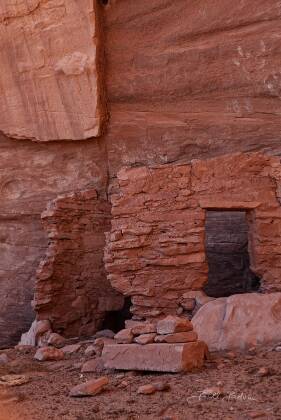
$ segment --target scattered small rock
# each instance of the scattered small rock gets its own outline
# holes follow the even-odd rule
[[[9,386],[19,386],[28,383],[30,380],[27,376],[23,375],[16,375],[10,374],[12,375],[5,375],[0,377],[0,385]]]
[[[157,322],[157,333],[161,335],[166,334],[174,334],[172,333],[191,331],[193,328],[192,324],[189,320],[184,318],[180,318],[176,316],[175,316],[170,315]]]
[[[59,334],[55,333],[51,333],[48,339],[47,344],[53,346],[57,348],[61,348],[61,347],[65,346],[66,341],[64,337]]]
[[[25,345],[19,344],[15,346],[15,350],[23,354],[28,354],[33,351],[34,351],[35,347],[31,345]]]
[[[144,323],[139,325],[138,325],[132,328],[131,330],[134,336],[146,334],[156,333],[156,325],[149,323]]]
[[[170,386],[167,382],[161,381],[153,384],[155,387],[157,391],[166,391],[170,390],[171,387]]]
[[[156,392],[161,392],[170,390],[170,386],[167,382],[161,381],[158,382],[144,385],[139,387],[137,391],[138,394],[142,394],[147,395],[153,394]]]
[[[125,387],[129,386],[129,382],[128,382],[124,380],[124,381],[121,382],[119,386],[121,388],[127,388]]]
[[[180,306],[180,307],[177,308],[176,314],[178,315],[182,315],[184,311],[184,308]]]
[[[147,384],[147,385],[140,386],[137,391],[138,395],[139,394],[147,395],[154,394],[157,390],[155,386],[151,384]]]
[[[62,350],[64,354],[68,354],[70,355],[76,353],[80,350],[81,346],[81,344],[79,343],[77,344],[70,344],[63,347],[62,347],[61,351]]]
[[[92,356],[96,354],[96,347],[93,345],[89,345],[85,350],[84,354],[86,355],[84,356]]]
[[[115,334],[112,330],[108,329],[103,329],[105,330],[98,331],[95,335],[94,337],[97,338],[103,337],[108,338],[114,339],[112,338],[114,338]]]
[[[104,337],[102,338],[103,337],[95,339],[94,343],[95,353],[97,356],[101,356],[103,349],[104,345],[107,344],[113,344],[114,342],[114,340],[109,338]]]
[[[94,379],[78,385],[71,389],[71,390],[69,394],[71,397],[84,397],[97,395],[103,391],[105,386],[109,383],[109,381],[107,377],[101,377],[98,379]]]
[[[156,333],[147,333],[149,334],[145,334],[139,335],[140,336],[134,338],[134,342],[138,343],[139,344],[144,345],[148,344],[153,343],[156,336]]]
[[[237,356],[235,352],[231,351],[226,353],[226,357],[231,360],[234,360]]]
[[[104,370],[104,362],[102,358],[101,357],[97,357],[97,358],[86,361],[83,365],[81,369],[81,372],[84,373],[91,373],[95,372],[100,373]]]
[[[184,309],[188,311],[193,311],[195,307],[196,303],[196,302],[195,298],[182,298],[180,302],[180,303],[183,308]]]
[[[133,342],[133,338],[134,338],[131,327],[120,331],[114,336],[114,338],[118,344],[129,344]]]
[[[55,361],[62,360],[64,357],[64,352],[61,350],[54,347],[41,347],[43,348],[39,348],[36,352],[34,358],[35,359],[39,361]]]
[[[267,414],[263,411],[254,411],[249,413],[248,412],[249,417],[253,419],[267,416]]]
[[[257,371],[258,376],[265,377],[265,376],[269,376],[270,374],[270,369],[266,367],[261,367],[260,369],[259,367],[258,373]]]
[[[275,348],[274,350],[278,352],[281,352],[281,346],[280,345],[276,347]]]

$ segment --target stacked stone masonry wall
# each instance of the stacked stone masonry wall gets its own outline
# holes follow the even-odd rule
[[[62,333],[66,336],[85,335],[90,335],[101,327],[106,312],[121,309],[124,303],[124,298],[112,288],[106,278],[103,261],[103,251],[105,240],[104,231],[109,228],[110,210],[108,202],[99,198],[95,188],[79,192],[63,195],[50,203],[48,208],[42,215],[43,224],[49,238],[49,246],[45,257],[41,262],[37,271],[34,304],[38,319],[48,319],[51,323],[54,331]]]
[[[231,210],[246,209],[249,223],[249,250],[252,270],[262,279],[262,291],[281,291],[281,267],[280,263],[281,247],[281,211],[279,196],[281,171],[280,158],[272,157],[257,153],[239,153],[203,161],[195,160],[186,165],[170,165],[154,168],[142,167],[120,170],[112,197],[112,224],[111,231],[107,236],[105,258],[108,277],[115,289],[126,295],[132,296],[133,313],[136,318],[150,318],[176,312],[182,295],[189,290],[201,289],[207,281],[208,267],[205,251],[205,209]]]

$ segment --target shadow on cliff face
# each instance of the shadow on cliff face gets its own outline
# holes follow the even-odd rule
[[[246,215],[246,211],[207,211],[206,218],[206,235],[205,239],[207,260],[209,268],[208,281],[203,290],[211,297],[224,297],[236,294],[256,292],[260,289],[260,279],[250,268],[250,257],[248,251],[248,225]]]
[[[130,311],[131,303],[131,299],[127,296],[124,301],[124,305],[122,309],[118,311],[115,311],[107,312],[101,329],[109,329],[116,333],[122,329],[125,328],[125,321],[132,318],[132,315]]]

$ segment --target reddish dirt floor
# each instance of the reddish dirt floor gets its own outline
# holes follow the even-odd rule
[[[10,359],[9,363],[0,367],[0,378],[7,374],[24,374],[29,381],[19,386],[9,387],[0,386],[0,420],[77,420],[122,419],[126,420],[149,419],[175,420],[204,419],[250,419],[254,418],[269,419],[281,419],[281,352],[270,349],[241,354],[213,354],[202,370],[186,374],[156,374],[140,372],[113,372],[106,371],[101,374],[81,374],[80,367],[85,358],[82,353],[74,355],[63,361],[53,362],[38,362],[32,359],[34,353],[31,349],[24,354],[13,349],[5,352]],[[102,394],[85,398],[70,398],[69,391],[73,386],[92,378],[97,378],[102,375],[108,376],[109,384]],[[170,386],[170,390],[149,395],[141,395],[136,392],[140,385],[148,384],[157,381],[166,381]],[[219,387],[223,392],[223,396],[204,396],[203,390]]]

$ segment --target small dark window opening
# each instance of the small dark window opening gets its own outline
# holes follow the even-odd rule
[[[118,311],[115,311],[107,312],[101,329],[109,329],[116,333],[122,329],[125,328],[125,321],[132,318],[132,315],[130,311],[131,303],[131,299],[127,296],[124,301],[124,305],[122,309]]]
[[[207,259],[209,268],[208,281],[203,290],[210,296],[215,297],[224,297],[237,294],[260,291],[260,279],[250,268],[250,259],[248,251],[248,227],[246,211],[206,211],[205,236],[205,246]]]
[[[103,5],[107,5],[109,2],[109,0],[100,0],[101,4]]]

